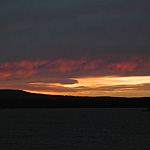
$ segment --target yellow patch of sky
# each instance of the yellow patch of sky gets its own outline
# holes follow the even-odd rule
[[[62,85],[62,86],[67,87],[72,87],[85,86],[96,87],[105,86],[122,85],[135,85],[139,84],[150,83],[150,76],[138,76],[122,77],[112,76],[109,76],[105,77],[95,77],[79,78],[73,78],[79,82],[74,84],[69,85],[71,84]]]

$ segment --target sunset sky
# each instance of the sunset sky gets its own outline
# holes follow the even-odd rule
[[[108,96],[143,97],[150,96],[150,9],[150,0],[1,0],[0,3],[0,89],[19,89],[31,92],[62,95],[89,96]]]

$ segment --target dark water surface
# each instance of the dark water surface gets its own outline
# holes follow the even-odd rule
[[[150,150],[150,112],[142,112],[142,109],[88,109],[81,109],[28,109],[0,110],[0,149],[3,150]]]

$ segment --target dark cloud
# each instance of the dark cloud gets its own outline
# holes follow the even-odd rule
[[[71,58],[76,58],[87,55],[94,57],[98,55],[100,56],[113,55],[131,55],[135,54],[150,55],[149,49],[150,47],[149,38],[150,24],[149,17],[150,13],[149,8],[150,2],[146,0],[122,0],[124,1],[116,0],[78,0],[74,1],[66,0],[47,0],[43,1],[37,0],[19,0],[21,1],[2,0],[0,3],[0,23],[1,21],[0,30],[0,61],[12,61],[26,59],[30,60],[45,59]]]
[[[73,79],[66,79],[60,78],[56,79],[54,78],[52,79],[53,78],[42,80],[41,79],[36,81],[31,80],[34,81],[31,83],[50,83],[48,84],[55,83],[59,83],[63,85],[64,84],[73,84],[78,83],[78,81]]]

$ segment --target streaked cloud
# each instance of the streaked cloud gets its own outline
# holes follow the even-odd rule
[[[110,57],[101,58],[97,58],[93,59],[85,57],[77,59],[66,59],[50,60],[28,61],[20,61],[14,62],[0,63],[0,75],[1,79],[0,80],[31,79],[32,78],[36,79],[43,78],[49,79],[50,78],[60,78],[59,81],[62,78],[86,77],[91,76],[110,76],[114,75],[123,76],[138,76],[149,75],[150,73],[149,69],[150,65],[150,57],[134,56],[130,56],[132,57],[121,57],[118,59],[114,58],[116,57],[108,58]],[[62,83],[65,82],[65,80],[62,80]],[[69,81],[67,80],[66,80],[67,83]]]

